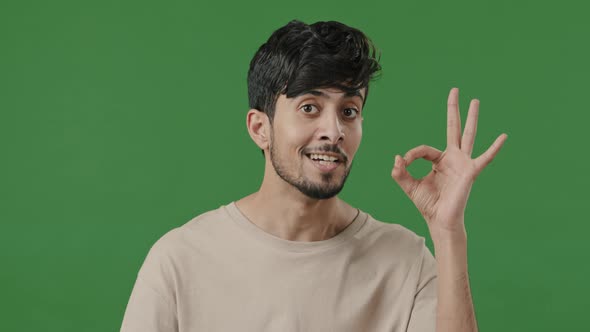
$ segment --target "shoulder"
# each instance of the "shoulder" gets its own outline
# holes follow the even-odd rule
[[[225,220],[228,218],[224,211],[224,206],[220,206],[219,208],[203,212],[175,228],[171,229],[165,233],[152,245],[151,250],[164,252],[171,251],[187,242],[192,242],[194,237],[200,234],[206,235],[208,233],[212,232],[215,228],[219,228],[222,223],[221,221]]]
[[[221,231],[224,223],[222,222],[228,218],[223,211],[224,205],[216,209],[204,212],[196,216],[175,228],[170,229],[153,242],[147,254],[146,261],[158,262],[158,265],[163,264],[173,265],[190,254],[191,250],[207,241],[217,238],[217,236],[211,236]]]
[[[397,223],[387,222],[376,219],[369,214],[368,215],[367,222],[368,226],[366,235],[373,243],[382,247],[391,253],[396,253],[397,255],[404,256],[411,259],[415,259],[422,255],[425,245],[425,237],[418,234],[404,226]]]

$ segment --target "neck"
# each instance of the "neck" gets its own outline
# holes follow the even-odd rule
[[[314,199],[306,196],[280,178],[272,179],[265,177],[259,191],[243,198],[236,202],[236,206],[250,221],[263,230],[277,237],[287,240],[308,242],[325,240],[335,236],[350,224],[359,212],[336,196],[328,199]]]

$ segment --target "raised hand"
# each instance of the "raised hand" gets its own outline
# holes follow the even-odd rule
[[[461,137],[461,122],[458,103],[458,88],[452,88],[449,94],[448,101],[447,130],[447,148],[442,152],[435,148],[425,145],[418,146],[407,152],[402,159],[396,154],[394,167],[391,174],[392,178],[396,181],[425,218],[432,235],[442,232],[464,232],[464,214],[469,194],[473,183],[482,170],[493,160],[507,138],[507,134],[501,134],[488,149],[485,153],[474,159],[471,158],[476,132],[479,107],[479,100],[475,99],[471,100],[464,133]],[[417,158],[423,158],[432,162],[432,171],[426,176],[420,179],[416,179],[405,169]]]

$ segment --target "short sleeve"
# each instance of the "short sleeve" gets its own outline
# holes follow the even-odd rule
[[[178,331],[178,327],[174,291],[173,278],[171,273],[170,258],[166,253],[161,243],[156,242],[151,248],[140,269],[125,311],[120,332],[174,332]]]
[[[421,260],[420,264],[418,282],[413,306],[408,325],[407,332],[434,332],[436,325],[437,286],[437,269],[436,260],[428,248],[424,245],[424,238],[422,238]]]

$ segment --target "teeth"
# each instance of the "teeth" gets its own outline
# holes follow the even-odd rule
[[[337,160],[338,160],[338,158],[326,155],[320,154],[312,154],[311,153],[310,158],[315,159],[323,159],[323,161],[333,162]],[[319,162],[322,163],[322,161]]]

